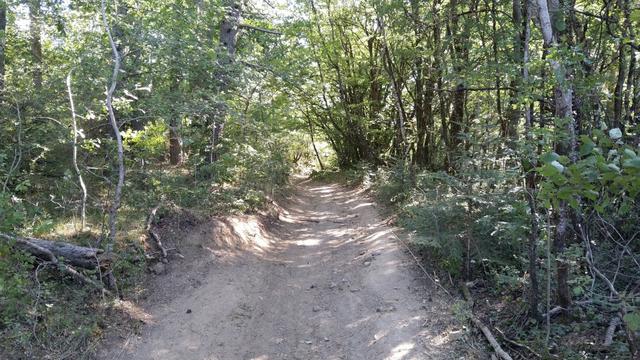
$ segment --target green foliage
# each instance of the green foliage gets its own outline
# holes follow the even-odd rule
[[[2,241],[0,244],[0,329],[10,328],[18,322],[23,320],[26,315],[24,312],[24,301],[28,296],[29,292],[29,288],[32,284],[28,275],[33,263],[33,258],[21,252],[17,252],[13,251],[11,243]]]
[[[0,192],[0,232],[11,232],[20,227],[26,219],[25,220],[26,215],[24,207],[20,199],[6,192]]]
[[[432,259],[451,274],[460,275],[463,269],[466,253],[470,256],[469,260],[475,269],[483,271],[497,278],[500,283],[508,280],[499,274],[509,273],[512,277],[515,272],[505,270],[511,267],[518,274],[522,274],[525,264],[523,258],[513,255],[519,253],[521,244],[527,233],[527,216],[524,202],[513,202],[514,193],[500,191],[505,188],[501,186],[492,191],[487,191],[491,187],[477,186],[482,183],[495,185],[510,180],[494,176],[490,173],[481,175],[472,179],[461,179],[442,173],[420,172],[415,177],[415,183],[407,181],[407,174],[397,173],[403,170],[396,168],[388,170],[379,170],[374,189],[381,200],[397,204],[400,214],[401,224],[416,233],[414,244],[429,254]]]
[[[166,142],[168,130],[165,122],[157,121],[145,125],[143,129],[138,131],[130,129],[123,133],[123,141],[126,149],[129,153],[129,160],[143,159],[147,161],[160,160],[166,156],[167,150]]]
[[[638,176],[640,172],[640,159],[632,147],[599,130],[595,130],[592,137],[585,135],[580,136],[580,153],[581,157],[576,163],[571,163],[566,157],[562,157],[553,152],[549,152],[541,157],[541,165],[538,170],[546,178],[541,187],[540,198],[544,200],[547,206],[556,205],[558,200],[566,201],[576,209],[586,206],[592,208],[599,213],[610,210],[610,205],[617,206],[622,215],[628,214],[634,200],[640,192],[640,181]],[[587,203],[578,204],[578,198],[583,198]]]

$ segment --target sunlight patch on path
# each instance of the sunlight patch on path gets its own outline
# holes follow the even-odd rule
[[[414,348],[416,344],[409,342],[404,342],[393,348],[392,353],[391,355],[385,358],[385,360],[401,360],[405,358]]]

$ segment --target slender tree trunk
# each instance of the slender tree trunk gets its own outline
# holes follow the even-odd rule
[[[636,82],[638,78],[637,69],[636,70],[637,62],[634,50],[630,50],[630,59],[626,84],[624,107],[626,110],[624,118],[623,128],[629,126],[631,129],[634,125],[634,114],[637,118],[638,115],[635,109],[634,103],[632,99],[638,90],[638,85]],[[631,19],[631,7],[630,0],[624,0],[624,16],[625,34],[630,40],[630,41],[635,43],[636,38]]]
[[[183,158],[182,138],[180,135],[181,120],[180,115],[177,111],[172,111],[168,126],[169,128],[169,159],[171,165],[178,165],[182,164]],[[172,94],[178,92],[178,79],[174,71],[170,80],[171,82],[170,91]]]
[[[113,106],[113,98],[117,83],[121,62],[121,57],[114,40],[108,23],[106,9],[106,0],[102,0],[102,16],[103,24],[109,40],[112,49],[114,65],[109,87],[107,91],[106,106],[108,111],[109,121],[116,139],[117,151],[118,180],[115,189],[112,203],[109,212],[109,241],[106,247],[106,253],[109,254],[111,252],[116,241],[117,224],[117,213],[121,203],[122,190],[124,183],[125,173],[123,144],[118,123],[117,122]]]
[[[466,90],[462,81],[459,81],[455,89],[453,96],[453,101],[451,114],[449,120],[450,129],[449,132],[449,140],[450,142],[448,151],[449,155],[455,157],[460,155],[460,147],[461,141],[460,137],[464,121],[465,97]],[[451,161],[449,161],[449,172],[453,172],[455,167]]]
[[[533,117],[533,104],[527,103],[525,109],[525,123],[527,144],[534,152],[533,154],[529,153],[525,161],[527,165],[522,167],[526,170],[525,180],[527,193],[527,197],[530,213],[530,228],[528,246],[528,252],[530,284],[528,301],[529,303],[529,316],[540,321],[541,317],[538,307],[539,305],[539,285],[537,267],[537,258],[538,229],[536,195],[536,174],[535,169],[537,165],[534,140],[532,119]],[[529,59],[530,55],[529,51],[531,14],[530,9],[530,0],[525,0],[526,15],[523,24],[522,49],[523,61],[522,72],[523,84],[528,84],[529,78]],[[521,0],[514,0],[514,3],[519,1]]]
[[[423,168],[427,166],[428,162],[427,125],[425,102],[424,98],[425,96],[423,72],[423,59],[419,56],[414,62],[415,81],[414,108],[416,123],[416,147],[415,162],[418,166]]]
[[[6,0],[0,0],[0,101],[4,98],[5,83],[6,42],[7,18],[7,5]]]
[[[178,165],[182,164],[183,159],[182,144],[182,139],[179,132],[179,119],[176,119],[174,114],[169,123],[169,149],[170,165]]]
[[[182,138],[180,133],[181,127],[181,114],[176,109],[170,112],[168,124],[169,156],[169,161],[171,165],[178,165],[182,164],[183,158]],[[170,80],[169,91],[172,96],[179,93],[180,75],[178,70],[179,64],[173,61],[170,65],[169,74],[169,82]],[[176,14],[182,14],[181,2],[175,2],[172,6],[173,12]],[[179,56],[181,53],[179,43],[174,43],[171,47],[173,53]],[[196,1],[197,14],[201,14],[203,3]]]
[[[72,73],[71,70],[67,76],[66,82],[72,118],[73,141],[72,156],[72,161],[74,169],[78,178],[82,193],[81,212],[81,228],[83,231],[86,227],[86,211],[87,193],[87,189],[78,165],[77,157],[78,153],[78,139],[79,135],[77,123],[75,107],[73,97],[71,77]]]
[[[630,58],[630,61],[627,78],[627,84],[625,94],[624,107],[626,110],[624,118],[624,127],[632,125],[633,111],[631,99],[633,95],[634,91],[634,85],[636,78],[636,65],[637,63],[636,58],[633,54]]]
[[[436,78],[435,82],[437,91],[438,101],[438,107],[437,111],[440,119],[440,137],[442,140],[443,147],[448,150],[450,146],[450,142],[448,118],[448,114],[450,106],[448,98],[444,89],[444,79],[442,59],[440,55],[444,50],[440,38],[442,29],[441,27],[440,14],[436,7],[436,3],[439,7],[440,2],[434,2],[434,6],[432,8],[434,15],[434,21],[432,34],[434,46],[434,56],[433,60],[436,73]],[[449,151],[444,151],[443,161],[439,166],[443,169],[448,171],[450,169],[451,157]]]
[[[425,72],[423,55],[419,52],[414,55],[415,59],[413,63],[414,69],[414,111],[416,123],[416,150],[414,162],[419,167],[424,168],[428,166],[429,158],[428,140],[427,137],[428,130],[427,107],[425,95]],[[420,1],[416,0],[411,0],[412,17],[414,34],[416,38],[416,48],[420,48],[423,37],[420,22]]]
[[[378,23],[381,30],[383,41],[383,53],[385,64],[385,69],[392,83],[394,98],[395,96],[395,104],[397,112],[396,131],[396,143],[403,160],[405,162],[408,154],[407,138],[405,126],[406,122],[406,111],[405,113],[402,97],[402,89],[394,71],[394,65],[389,51],[384,28],[384,24],[381,18],[378,18]]]
[[[610,128],[619,128],[623,130],[622,118],[623,114],[623,91],[625,80],[627,73],[627,66],[625,46],[623,42],[621,41],[618,48],[618,71],[615,89],[614,90],[614,109],[612,121],[610,123]]]
[[[503,117],[501,94],[501,81],[500,72],[497,70],[499,62],[498,53],[498,44],[497,23],[496,4],[497,0],[492,0],[491,5],[492,33],[492,46],[494,66],[496,67],[495,73],[496,99],[496,109],[498,117],[502,125],[503,136],[506,138],[510,138],[510,125],[507,118]],[[513,20],[517,22],[517,19]]]
[[[219,40],[219,44],[221,51],[219,51],[220,61],[220,69],[217,75],[220,93],[225,93],[232,87],[231,68],[235,61],[235,56],[238,30],[241,17],[242,9],[240,2],[233,0],[229,0],[224,2],[226,9],[226,14],[220,25]],[[218,160],[218,148],[224,127],[224,123],[227,115],[227,109],[226,104],[219,104],[211,129],[210,148],[211,146],[209,161],[212,163]]]
[[[564,256],[566,246],[571,237],[570,210],[566,201],[560,201],[556,210],[557,221],[554,239],[554,249],[556,257],[557,277],[557,299],[560,306],[567,308],[571,305],[571,296],[568,283],[569,273],[569,265]],[[564,128],[557,126],[556,131],[561,132],[559,138],[567,140],[559,140],[556,150],[558,154],[568,156],[573,163],[577,160],[576,150],[577,146],[576,138],[575,121],[572,108],[573,92],[567,78],[557,84],[554,91],[555,97],[555,116],[562,123],[566,124]],[[540,22],[545,48],[559,47],[555,37],[547,1],[548,0],[537,0],[538,5]],[[551,59],[550,63],[555,73],[566,74],[566,69],[560,60]],[[557,1],[550,1],[552,13],[556,16],[562,16]]]
[[[321,170],[325,169],[315,143],[313,125],[310,117],[306,116],[308,124],[311,141],[313,149]]]
[[[23,132],[23,124],[20,107],[20,104],[16,102],[15,104],[16,116],[16,141],[14,151],[14,155],[13,159],[6,176],[5,180],[3,184],[3,192],[6,192],[13,175],[19,168],[21,164],[23,152],[22,134]]]
[[[520,93],[521,80],[517,78],[511,79],[511,87],[509,99],[509,106],[501,127],[503,137],[512,141],[517,138],[517,129],[522,113],[522,109],[518,105]],[[526,19],[523,19],[523,12],[526,17],[529,12],[528,5],[529,1],[525,0],[525,7],[523,8],[521,0],[513,0],[512,4],[513,10],[513,22],[515,29],[517,29],[514,41],[513,59],[515,64],[519,64],[522,60],[523,56],[526,29],[524,27]]]
[[[458,77],[456,86],[452,96],[452,108],[449,120],[449,131],[448,135],[449,145],[447,153],[447,157],[457,157],[461,155],[461,146],[462,142],[461,135],[464,128],[465,130],[465,113],[466,91],[464,80],[460,77],[462,73],[462,63],[466,61],[468,57],[468,53],[464,31],[464,28],[461,35],[458,31],[460,27],[458,19],[457,10],[458,4],[457,0],[453,0],[450,4],[450,8],[451,18],[450,23],[447,27],[447,32],[453,40],[450,47],[452,56],[455,66],[454,65],[455,76]],[[449,158],[447,172],[455,172],[455,167]]]
[[[33,61],[33,68],[32,77],[34,86],[37,92],[42,89],[42,67],[43,63],[41,37],[41,5],[40,0],[29,0],[28,4],[30,21],[29,28],[31,40],[31,53]]]

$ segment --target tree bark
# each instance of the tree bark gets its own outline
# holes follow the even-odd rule
[[[31,40],[31,53],[33,61],[33,70],[32,74],[33,78],[33,83],[36,91],[40,91],[42,88],[42,67],[43,63],[41,37],[41,4],[40,0],[29,0],[28,4],[30,21],[29,28]]]
[[[456,166],[453,163],[452,159],[461,155],[460,145],[463,143],[460,137],[464,127],[466,92],[465,84],[463,78],[458,78],[455,90],[452,95],[452,108],[449,120],[449,125],[448,138],[449,144],[447,154],[447,171],[451,173],[455,171]],[[458,0],[453,0],[450,4],[451,20],[447,27],[447,32],[453,40],[451,46],[451,52],[454,63],[455,76],[460,77],[462,73],[462,63],[468,59],[468,53],[464,31],[462,35],[458,33],[459,25],[457,10]]]
[[[6,41],[7,19],[7,5],[6,0],[0,0],[0,100],[4,97],[5,83],[5,74],[6,52]]]
[[[168,122],[169,158],[170,165],[178,165],[182,164],[183,158],[183,144],[180,131],[181,129],[181,115],[178,110],[174,108],[174,110],[169,113],[170,118]],[[170,80],[169,91],[172,96],[179,93],[180,77],[179,64],[172,62],[169,70]],[[172,5],[175,13],[180,14],[182,13],[179,2],[177,2]],[[172,46],[172,52],[176,54],[180,54],[180,48],[178,43],[174,43]],[[198,10],[199,14],[202,4],[197,4]]]
[[[108,262],[103,255],[103,250],[99,249],[80,246],[64,242],[52,241],[29,237],[21,237],[0,233],[0,238],[4,241],[15,242],[16,247],[29,253],[37,257],[49,260],[47,254],[41,249],[44,249],[56,256],[63,259],[68,264],[86,269],[94,269],[99,266],[106,266]]]
[[[217,52],[220,59],[220,69],[217,74],[219,85],[219,93],[227,92],[231,85],[231,67],[235,61],[235,56],[238,30],[241,17],[242,9],[240,2],[233,0],[229,0],[224,3],[227,9],[226,15],[220,25],[219,40],[219,44],[221,51]],[[218,110],[214,117],[211,127],[210,147],[210,155],[209,159],[210,163],[217,161],[219,155],[217,149],[223,132],[225,119],[227,114],[226,104],[223,103],[218,105]]]
[[[385,65],[385,69],[390,79],[391,80],[397,113],[396,130],[396,143],[398,152],[400,153],[403,161],[405,161],[408,154],[407,139],[405,125],[406,127],[406,112],[404,108],[402,96],[402,89],[396,76],[393,61],[389,51],[385,33],[383,20],[379,17],[378,20],[378,24],[381,30],[383,41],[383,53]]]
[[[107,20],[106,9],[106,0],[102,0],[102,19],[105,30],[108,36],[113,55],[114,62],[112,76],[110,81],[110,85],[107,92],[106,103],[109,119],[116,141],[117,149],[118,180],[115,189],[112,203],[109,212],[109,242],[107,245],[107,255],[111,252],[112,248],[116,241],[116,231],[117,213],[120,206],[125,174],[123,144],[122,139],[112,103],[115,90],[117,85],[118,75],[121,63],[121,57],[114,40]]]
[[[306,116],[308,124],[312,146],[317,160],[319,164],[321,170],[325,169],[315,143],[313,125],[310,117]]]
[[[169,123],[169,149],[170,165],[179,165],[183,162],[182,139],[179,132],[179,126],[178,121],[175,117],[175,113]]]
[[[509,108],[503,120],[501,128],[502,136],[512,142],[517,138],[517,128],[522,114],[522,110],[518,105],[522,81],[517,78],[511,79],[511,88],[509,102]],[[515,64],[520,64],[524,56],[525,41],[526,31],[526,22],[531,20],[526,18],[529,16],[529,1],[525,0],[525,5],[523,10],[522,0],[513,0],[512,4],[513,16],[513,23],[516,30],[514,41],[513,59]],[[521,73],[525,70],[522,68]],[[527,61],[529,60],[527,54]],[[514,144],[508,144],[511,146]]]
[[[630,60],[628,68],[628,73],[626,83],[626,87],[624,103],[624,107],[626,111],[622,128],[629,126],[630,128],[634,126],[638,116],[635,101],[632,101],[638,91],[638,86],[637,82],[638,76],[636,67],[637,63],[634,49],[630,53]],[[635,42],[635,32],[632,25],[631,16],[632,11],[631,7],[630,0],[624,0],[623,6],[625,35],[629,38],[631,42]]]
[[[622,122],[623,110],[623,91],[625,80],[627,73],[627,65],[625,48],[626,48],[625,44],[621,41],[618,48],[618,71],[615,89],[614,90],[614,109],[612,121],[610,123],[610,128],[618,128],[623,130]]]
[[[413,107],[416,125],[416,150],[414,163],[419,167],[424,168],[430,168],[432,155],[433,109],[434,88],[435,84],[433,80],[432,65],[425,66],[425,58],[421,52],[415,53],[414,68],[414,107]],[[422,51],[421,44],[425,38],[420,21],[420,1],[416,0],[411,0],[414,33],[416,38],[416,48]],[[433,46],[432,42],[428,42],[429,45]]]
[[[534,169],[537,167],[536,152],[525,159],[526,166],[523,166],[526,172],[525,179],[530,216],[530,224],[528,244],[528,268],[530,279],[530,286],[528,295],[529,317],[539,320],[541,319],[540,313],[538,308],[539,304],[539,284],[537,270],[537,258],[538,229],[536,195],[536,181],[537,175]],[[522,73],[523,83],[527,84],[529,80],[529,50],[531,14],[530,10],[530,0],[525,0],[526,15],[523,23],[522,50],[523,60]],[[525,113],[525,123],[527,144],[533,149],[535,149],[532,118],[533,118],[532,110],[533,104],[526,104]],[[521,0],[514,0],[514,4],[519,1]]]
[[[555,214],[557,220],[554,239],[554,249],[556,257],[557,277],[557,300],[560,306],[568,308],[572,301],[568,283],[569,273],[569,264],[564,258],[564,251],[568,242],[572,236],[571,232],[569,207],[566,201],[559,201]],[[556,149],[558,154],[568,156],[571,162],[577,161],[576,148],[577,150],[575,123],[572,107],[573,97],[572,89],[567,78],[555,85],[554,95],[555,99],[555,117],[560,121],[566,124],[564,128],[557,126],[555,131],[562,132],[558,138],[565,139],[558,142]],[[545,48],[559,47],[554,35],[555,31],[551,21],[550,12],[557,17],[562,16],[558,2],[554,0],[548,3],[554,7],[548,9],[547,0],[537,0],[539,12],[540,26],[542,31]],[[555,73],[560,74],[567,74],[565,66],[559,60],[551,59],[550,63]],[[560,21],[556,17],[555,25]]]
[[[511,125],[507,118],[503,117],[501,93],[501,74],[497,69],[499,64],[498,51],[497,19],[496,8],[496,4],[497,0],[492,0],[491,5],[492,33],[492,46],[494,66],[496,67],[495,74],[496,96],[496,109],[498,118],[502,125],[503,136],[509,139],[511,130],[510,127]],[[518,20],[518,17],[514,18],[514,22]]]
[[[87,188],[83,179],[82,174],[78,165],[77,157],[78,153],[78,139],[79,135],[76,116],[75,106],[73,98],[73,94],[71,84],[71,77],[72,73],[71,70],[68,74],[66,81],[72,119],[73,140],[72,147],[72,163],[77,176],[82,191],[81,214],[81,229],[84,230],[86,226],[86,212],[87,192]]]

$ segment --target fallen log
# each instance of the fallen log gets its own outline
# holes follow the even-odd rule
[[[90,250],[94,251],[95,262],[93,268],[97,267],[97,256],[103,250],[87,248],[61,242],[55,242],[27,237],[19,237],[6,234],[0,232],[0,239],[7,241],[14,241],[17,247],[28,252],[41,259],[46,261],[46,264],[50,265],[69,275],[79,281],[92,286],[106,294],[112,294],[109,290],[105,289],[101,284],[86,276],[64,262],[60,262],[54,251],[60,252],[77,256],[80,254],[86,255],[91,254]],[[78,263],[86,265],[90,263],[86,260],[78,261]]]
[[[471,315],[471,320],[474,325],[480,329],[483,334],[494,350],[496,355],[501,359],[506,360],[513,360],[511,356],[505,351],[502,348],[488,327],[484,325],[481,321],[472,314]],[[464,282],[461,282],[462,291],[466,301],[473,305],[473,300],[470,292],[468,288]]]
[[[29,237],[23,237],[0,233],[0,239],[8,242],[10,241],[15,242],[15,247],[25,251],[39,258],[50,261],[50,255],[64,259],[64,263],[78,267],[88,269],[95,269],[98,265],[105,266],[107,261],[99,257],[103,250],[94,248],[80,246],[64,242],[46,240]]]

